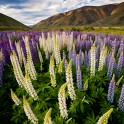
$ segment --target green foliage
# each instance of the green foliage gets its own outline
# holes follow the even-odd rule
[[[95,76],[90,76],[90,69],[84,66],[81,67],[82,72],[83,80],[82,82],[84,87],[85,82],[87,82],[88,86],[87,90],[83,88],[79,90],[76,86],[76,83],[75,68],[72,69],[73,73],[74,86],[75,86],[76,99],[75,101],[71,101],[70,97],[69,99],[69,95],[66,91],[66,100],[68,112],[68,119],[63,119],[60,115],[58,101],[58,93],[59,89],[66,81],[65,77],[65,73],[64,71],[60,74],[59,74],[56,69],[56,77],[57,85],[54,89],[51,85],[50,82],[49,65],[49,61],[45,59],[45,55],[43,53],[43,58],[44,62],[42,67],[42,71],[40,68],[41,64],[39,62],[35,63],[35,67],[37,71],[37,79],[36,81],[32,81],[34,87],[39,97],[37,101],[33,101],[33,100],[26,92],[24,88],[18,87],[18,85],[14,77],[13,71],[11,66],[7,65],[4,72],[3,81],[5,82],[3,86],[0,91],[0,116],[0,123],[2,124],[6,124],[10,123],[15,124],[29,124],[31,123],[27,118],[24,112],[23,105],[23,95],[25,95],[27,100],[29,103],[33,112],[38,119],[39,120],[39,124],[43,124],[44,119],[46,112],[50,109],[48,108],[52,108],[51,119],[52,117],[53,124],[96,124],[96,123],[101,115],[102,115],[111,108],[114,108],[114,111],[110,117],[109,122],[111,124],[123,124],[124,120],[123,118],[124,114],[118,110],[117,106],[122,84],[120,82],[119,84],[116,88],[115,93],[115,99],[113,104],[112,104],[107,101],[108,86],[110,79],[106,76],[107,70],[106,66],[101,72],[96,72]],[[10,90],[9,92],[10,86],[14,91],[22,103],[18,106],[14,105],[14,102],[11,100],[10,95]],[[9,74],[8,72],[9,69]]]

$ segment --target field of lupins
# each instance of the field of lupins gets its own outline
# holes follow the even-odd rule
[[[0,32],[0,124],[44,124],[108,124],[124,124],[124,81],[123,77],[124,73],[124,36],[115,35],[97,34],[91,33],[73,32],[69,31],[65,32],[54,31],[44,32],[38,32],[28,31],[26,32]]]

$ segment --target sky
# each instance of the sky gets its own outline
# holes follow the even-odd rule
[[[33,25],[39,22],[40,21],[45,19],[55,14],[56,14],[71,10],[84,6],[89,6],[87,5],[93,6],[97,6],[106,4],[117,3],[124,2],[124,0],[0,0],[0,13],[2,13],[15,19],[21,22],[26,25]]]

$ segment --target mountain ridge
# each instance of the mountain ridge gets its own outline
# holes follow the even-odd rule
[[[49,27],[49,28],[53,27],[66,26],[81,26],[85,25],[100,26],[110,26],[108,25],[119,26],[124,25],[123,21],[124,15],[124,2],[115,4],[110,4],[99,6],[86,6],[82,7],[72,10],[63,13],[59,13],[48,18],[39,22],[32,27],[35,29],[39,29]],[[108,20],[111,19],[110,21]]]
[[[20,22],[15,19],[4,14],[0,13],[0,29],[28,29],[29,27]]]

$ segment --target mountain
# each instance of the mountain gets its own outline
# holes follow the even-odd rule
[[[27,26],[12,18],[1,13],[0,14],[0,28],[1,30],[8,29],[6,30],[15,29],[27,29],[30,27],[27,27]]]
[[[124,2],[117,4],[111,4],[100,6],[85,6],[77,9],[62,13],[60,13],[56,15],[50,17],[46,19],[41,21],[33,26],[34,29],[39,29],[48,27],[52,28],[50,27],[73,26],[81,26],[85,25],[100,26],[119,26],[123,25],[124,27]]]

